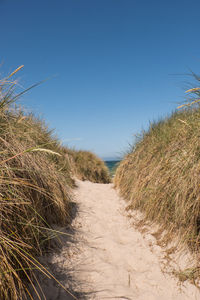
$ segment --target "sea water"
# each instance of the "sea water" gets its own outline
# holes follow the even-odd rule
[[[120,160],[113,160],[111,161],[105,161],[105,163],[109,170],[111,175],[114,176],[116,169],[120,162]]]

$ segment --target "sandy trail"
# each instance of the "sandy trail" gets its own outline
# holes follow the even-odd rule
[[[149,233],[142,234],[131,225],[130,220],[125,214],[125,202],[119,197],[111,184],[96,184],[89,182],[85,182],[77,181],[78,187],[75,192],[75,200],[79,207],[77,216],[73,221],[73,225],[77,232],[78,245],[70,248],[64,246],[62,251],[59,255],[51,257],[51,263],[62,269],[62,273],[73,270],[73,278],[80,284],[75,288],[83,291],[86,295],[86,299],[124,299],[147,300],[186,300],[200,299],[200,293],[196,287],[188,283],[181,287],[177,285],[177,280],[171,276],[162,273],[161,268],[160,259],[163,255],[162,249],[157,245],[154,237]],[[68,299],[63,290],[56,293],[48,287],[49,296],[46,299],[59,300]],[[66,285],[63,278],[59,278],[64,285]],[[85,299],[84,296],[78,296],[78,299]]]

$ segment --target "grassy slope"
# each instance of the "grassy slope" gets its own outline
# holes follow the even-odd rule
[[[63,225],[70,221],[70,213],[69,206],[71,199],[71,189],[75,186],[72,177],[75,173],[75,162],[65,154],[69,150],[60,146],[59,142],[52,134],[43,122],[31,115],[26,115],[21,111],[9,108],[14,99],[13,89],[14,84],[10,82],[10,78],[7,79],[0,81],[0,195],[0,228],[1,232],[0,249],[0,299],[22,299],[28,292],[27,287],[27,283],[33,280],[32,268],[38,268],[46,272],[38,263],[35,258],[45,252],[50,245],[50,237],[55,234],[51,228],[52,224]],[[99,164],[99,160],[93,159],[93,163]],[[87,157],[84,160],[85,167],[87,164]],[[94,167],[89,163],[89,169]],[[100,171],[102,166],[98,166]],[[83,170],[79,170],[80,175]]]
[[[88,151],[68,151],[68,154],[71,158],[74,164],[75,176],[76,176],[81,180],[88,180],[92,182],[101,183],[110,183],[111,181],[108,168],[106,166],[102,160],[92,153]]]
[[[148,131],[141,138],[121,163],[117,171],[115,178],[115,185],[119,188],[121,193],[126,199],[130,200],[130,208],[142,210],[145,214],[147,219],[159,222],[166,229],[180,234],[182,241],[188,244],[192,250],[199,250],[200,236],[199,232],[200,228],[200,136],[199,132],[200,124],[200,109],[190,109],[175,113],[169,118],[152,125]]]
[[[0,116],[0,138],[1,142],[0,147],[0,161],[1,165],[0,174],[0,197],[1,205],[0,209],[1,221],[1,229],[0,258],[2,262],[0,268],[0,299],[21,299],[23,293],[25,288],[25,279],[31,280],[32,275],[30,269],[34,267],[35,263],[34,258],[42,254],[49,245],[49,239],[50,229],[52,224],[66,224],[69,214],[70,190],[73,182],[70,177],[69,168],[66,168],[64,172],[58,170],[62,162],[61,157],[56,154],[46,152],[44,145],[42,151],[36,150],[39,145],[43,145],[50,142],[47,147],[57,153],[59,150],[57,143],[39,121],[34,120],[30,115],[25,117],[20,113],[10,113],[1,109]],[[26,151],[34,146],[34,151]]]

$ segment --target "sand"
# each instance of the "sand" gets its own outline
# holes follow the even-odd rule
[[[112,184],[95,184],[87,181],[83,182],[77,180],[78,187],[75,192],[75,201],[77,205],[78,211],[72,223],[77,241],[76,243],[70,242],[66,240],[61,252],[49,256],[48,260],[52,270],[65,287],[69,288],[69,281],[73,278],[74,282],[73,289],[77,291],[76,295],[77,299],[124,299],[147,300],[187,300],[200,299],[200,294],[198,289],[193,285],[187,282],[180,286],[176,278],[162,271],[162,260],[164,256],[163,249],[157,245],[156,239],[152,234],[153,230],[148,230],[144,233],[139,232],[132,224],[134,216],[139,217],[137,212],[134,212],[132,218],[127,217],[127,213],[125,212],[126,202],[119,197]],[[73,297],[67,296],[66,292],[50,281],[44,279],[42,284],[47,300],[56,300],[73,299]]]

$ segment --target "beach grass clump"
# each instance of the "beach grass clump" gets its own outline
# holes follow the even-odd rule
[[[81,180],[87,180],[96,183],[110,183],[111,181],[109,171],[104,162],[94,154],[92,152],[86,151],[78,151],[70,150],[72,151],[68,151],[68,156],[72,158],[73,168],[76,177]]]
[[[142,210],[147,220],[158,222],[163,228],[169,232],[179,234],[181,241],[189,246],[192,251],[199,251],[200,243],[200,136],[199,132],[200,126],[200,107],[185,108],[181,111],[174,112],[171,116],[155,123],[151,124],[148,130],[142,133],[140,137],[129,153],[124,157],[117,170],[115,177],[115,186],[119,189],[122,196],[129,201],[129,208]]]
[[[31,300],[31,295],[28,288],[32,285],[32,289],[37,293],[34,286],[34,270],[37,269],[49,276],[51,276],[45,268],[38,262],[36,258],[46,252],[50,245],[51,236],[55,236],[52,225],[63,225],[70,221],[69,210],[69,206],[71,199],[71,188],[74,184],[71,175],[71,171],[69,163],[65,158],[58,140],[53,136],[44,123],[31,114],[25,114],[23,110],[15,109],[13,105],[17,97],[15,95],[15,82],[12,82],[10,76],[0,81],[0,233],[1,237],[0,242],[0,299],[25,299],[28,294]],[[14,76],[15,72],[10,75]]]

